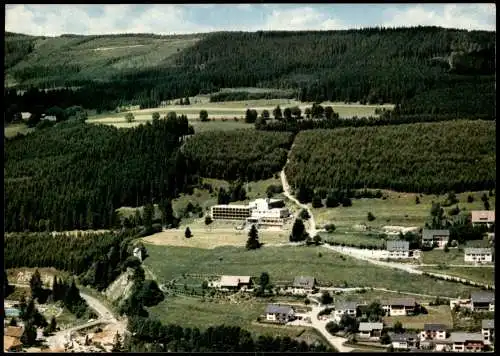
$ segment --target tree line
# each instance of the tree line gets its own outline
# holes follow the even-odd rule
[[[187,159],[179,149],[184,136],[190,132],[186,117],[171,117],[158,120],[127,130],[120,130],[110,126],[90,125],[80,122],[64,122],[46,130],[36,131],[28,135],[5,140],[5,227],[7,231],[56,231],[79,229],[94,229],[121,226],[115,210],[122,206],[141,206],[148,203],[158,203],[175,197],[198,180],[189,172],[197,170],[189,168]]]
[[[261,336],[255,337],[248,331],[236,326],[212,326],[203,331],[198,328],[183,327],[173,324],[164,325],[157,320],[140,317],[129,317],[128,329],[132,335],[124,343],[124,349],[129,352],[256,352],[335,352],[322,344],[308,344],[304,341],[299,341],[286,337]]]
[[[297,136],[290,157],[290,162],[286,166],[286,174],[291,185],[296,188],[307,187],[314,189],[324,188],[331,189],[362,189],[367,187],[403,191],[429,193],[441,193],[449,191],[461,192],[469,190],[476,191],[494,188],[496,179],[495,168],[496,127],[493,121],[463,121],[375,127],[347,128],[301,132]]]
[[[293,135],[286,133],[265,133],[252,130],[233,130],[228,132],[224,131],[202,132],[189,139],[183,148],[183,152],[192,167],[196,167],[195,173],[200,176],[230,180],[242,179],[253,180],[267,179],[282,168],[286,162],[287,152],[293,141]]]

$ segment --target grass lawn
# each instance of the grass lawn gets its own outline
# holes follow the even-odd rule
[[[35,129],[33,128],[29,128],[26,124],[22,123],[17,123],[19,124],[9,124],[5,126],[4,127],[4,134],[6,138],[15,137],[18,133],[23,134],[23,135],[33,131]]]
[[[435,195],[422,195],[411,193],[401,193],[385,190],[381,190],[387,197],[385,200],[381,199],[352,199],[352,207],[322,208],[312,210],[318,225],[333,223],[338,227],[352,228],[353,225],[364,223],[368,226],[376,229],[388,225],[413,226],[423,226],[429,217],[432,201],[437,202],[442,202],[446,199],[446,195],[437,196]],[[483,193],[489,194],[487,191],[458,193],[456,195],[459,200],[458,204],[462,214],[466,214],[473,210],[484,210],[483,204],[480,198]],[[367,217],[369,211],[377,218],[373,222],[368,222]],[[474,199],[473,203],[467,203],[467,195],[472,195]],[[489,198],[491,207],[495,204],[495,196]],[[420,204],[415,203],[416,196],[419,196]],[[444,208],[446,214],[452,207]]]
[[[171,246],[162,246],[147,244],[149,257],[143,263],[163,282],[168,281],[184,273],[202,273],[220,275],[224,274],[260,276],[261,272],[269,272],[271,279],[271,283],[279,281],[291,282],[295,276],[303,275],[316,277],[320,281],[331,282],[337,285],[343,285],[346,281],[349,287],[380,287],[395,290],[453,297],[464,296],[477,289],[472,287],[447,281],[437,280],[424,276],[412,275],[402,271],[381,267],[348,257],[320,247],[265,247],[258,250],[248,251],[240,247],[220,247],[212,249],[205,249]]]
[[[384,324],[392,326],[396,321],[400,321],[404,328],[413,329],[423,329],[424,325],[430,323],[447,325],[450,328],[452,328],[453,324],[452,314],[449,306],[445,305],[439,306],[425,306],[429,314],[421,314],[413,316],[399,316],[383,317]]]
[[[164,323],[182,324],[185,327],[196,327],[200,329],[205,329],[211,326],[223,325],[230,325],[239,326],[249,331],[255,335],[259,335],[288,336],[294,338],[309,339],[309,343],[315,339],[323,341],[314,331],[304,327],[266,325],[257,322],[257,317],[262,316],[268,303],[265,301],[248,301],[244,303],[237,304],[221,301],[219,303],[206,301],[204,303],[200,298],[182,297],[170,297],[158,305],[149,308],[150,316],[157,318]]]
[[[457,331],[459,330],[461,331],[476,332],[481,329],[482,319],[495,319],[494,312],[478,313],[473,313],[467,316],[452,312],[453,324],[453,330]]]
[[[423,267],[422,270],[428,272],[440,273],[467,279],[477,282],[488,283],[486,284],[495,285],[495,271],[494,267],[468,267],[451,267],[442,269],[429,267]]]
[[[454,248],[446,252],[440,249],[435,249],[431,251],[426,251],[422,252],[422,263],[427,264],[452,264],[461,265],[466,264],[464,261],[464,254],[463,249],[459,248]]]

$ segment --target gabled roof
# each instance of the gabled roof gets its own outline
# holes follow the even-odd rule
[[[445,331],[448,329],[446,325],[442,324],[424,324],[424,330],[427,331]]]
[[[492,254],[492,252],[493,252],[491,248],[465,248],[464,251],[465,254]]]
[[[471,293],[471,301],[474,303],[493,303],[495,300],[495,294],[492,292],[482,291],[480,292],[475,292]]]
[[[282,306],[273,304],[269,304],[266,308],[265,313],[268,314],[288,314],[293,312],[293,308],[289,306]]]
[[[474,341],[478,342],[479,341],[484,341],[483,337],[481,333],[477,333],[457,332],[452,332],[450,336],[450,340],[453,342],[459,342]]]
[[[314,277],[306,276],[299,276],[294,278],[293,287],[313,288],[315,284],[315,279]]]
[[[20,346],[22,346],[22,344],[18,338],[10,336],[4,335],[3,342],[4,340],[4,351],[7,351],[13,347]]]
[[[495,211],[481,210],[479,211],[471,211],[471,219],[472,223],[483,222],[490,223],[494,223],[495,221]]]
[[[377,322],[360,322],[358,330],[361,331],[383,330],[383,323]]]
[[[21,335],[22,337],[24,331],[23,327],[19,326],[8,326],[5,330],[4,334],[5,336],[9,336],[17,338],[21,338]]]
[[[358,304],[357,302],[337,302],[335,305],[335,310],[352,310],[357,308]]]
[[[249,284],[250,282],[251,277],[249,276],[236,276],[222,275],[220,281],[220,286],[223,287],[236,287],[240,284]]]
[[[416,302],[415,298],[400,298],[396,299],[393,299],[383,302],[382,305],[397,306],[403,306],[408,307],[415,306]]]
[[[482,329],[494,329],[494,320],[492,319],[484,319],[486,320],[482,320]]]
[[[390,240],[386,242],[386,249],[389,251],[409,251],[409,243],[408,241],[400,240]]]
[[[399,334],[395,333],[389,333],[389,335],[391,339],[392,342],[405,342],[412,339],[417,339],[418,335],[415,333],[403,333]]]
[[[429,239],[433,239],[434,236],[447,236],[449,239],[450,231],[448,230],[435,230],[423,229],[422,233],[422,237],[424,240]]]

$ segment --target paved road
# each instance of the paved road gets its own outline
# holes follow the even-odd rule
[[[280,174],[281,180],[284,192],[284,194],[288,199],[292,200],[295,204],[304,209],[307,210],[310,216],[308,223],[309,227],[307,233],[308,231],[310,238],[314,237],[317,233],[316,225],[315,221],[314,216],[311,209],[306,205],[299,202],[291,193],[290,187],[287,180],[285,173],[285,168],[284,166]],[[292,150],[291,148],[288,155],[287,161],[285,165],[289,163],[289,156]]]

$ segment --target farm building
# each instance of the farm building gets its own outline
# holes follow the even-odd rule
[[[495,211],[482,210],[480,211],[471,211],[471,221],[473,225],[485,225],[490,226],[495,223]]]
[[[29,112],[21,112],[21,119],[24,120],[29,120],[31,118],[32,114]]]
[[[436,244],[438,248],[443,249],[447,243],[448,243],[450,235],[450,231],[448,230],[434,230],[424,229],[422,232],[422,244],[425,245],[430,246],[434,246],[434,244]]]
[[[236,276],[222,275],[219,281],[214,281],[209,283],[209,287],[216,288],[227,291],[234,290],[239,290],[243,288],[247,288],[251,286],[251,276]]]
[[[211,215],[213,220],[245,220],[247,223],[261,225],[267,225],[282,226],[290,215],[289,209],[283,207],[284,204],[282,200],[274,199],[257,199],[249,204],[248,206],[242,205],[216,205],[211,208]]]
[[[383,323],[377,322],[361,322],[358,329],[359,331],[359,336],[362,338],[376,338],[376,339],[380,338],[382,330],[383,330]]]
[[[313,292],[314,286],[315,288],[316,281],[314,277],[304,276],[297,276],[299,277],[295,277],[291,290],[292,293],[296,295],[305,295]]]
[[[386,248],[389,254],[389,258],[409,258],[410,256],[410,252],[409,243],[408,241],[400,240],[390,240],[386,242]]]
[[[492,319],[484,319],[486,320],[482,320],[482,333],[484,341],[487,344],[491,344],[493,340],[495,334],[494,330],[494,320]]]
[[[426,340],[445,340],[446,338],[447,327],[445,325],[441,324],[424,324],[424,327],[420,334],[420,337],[421,341]]]
[[[476,312],[487,311],[494,311],[495,296],[493,292],[481,291],[483,292],[477,292],[471,293],[471,310]]]
[[[493,253],[492,249],[488,248],[465,248],[464,251],[464,261],[466,262],[483,263],[492,262],[493,260]]]
[[[393,316],[410,315],[414,313],[416,306],[416,302],[414,298],[401,298],[399,299],[395,299],[388,301],[382,303],[382,308],[386,313],[387,316]]]
[[[457,352],[476,352],[483,351],[485,343],[484,344],[483,335],[480,333],[454,332],[452,332],[450,338],[452,345],[452,351]]]
[[[271,304],[266,307],[265,313],[267,321],[274,321],[282,323],[286,323],[291,321],[295,319],[295,313],[292,307],[288,306],[283,306]]]

